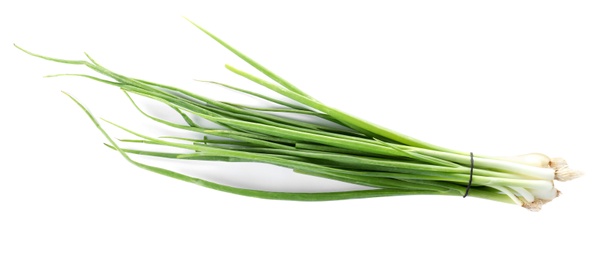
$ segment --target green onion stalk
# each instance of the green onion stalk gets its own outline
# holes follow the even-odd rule
[[[267,77],[262,78],[228,65],[226,69],[238,75],[294,101],[288,102],[219,82],[203,81],[250,95],[275,105],[274,107],[256,107],[220,101],[176,87],[122,75],[103,66],[86,54],[87,60],[66,60],[39,55],[14,45],[27,54],[54,62],[84,66],[103,77],[84,74],[63,74],[50,76],[80,76],[116,87],[125,93],[130,103],[144,116],[162,125],[200,134],[201,138],[189,138],[178,136],[152,137],[104,120],[110,124],[139,138],[117,140],[110,137],[94,116],[74,98],[67,94],[86,114],[108,141],[107,146],[113,149],[135,166],[163,175],[217,190],[257,198],[302,201],[322,201],[408,195],[436,195],[469,196],[518,205],[536,211],[560,194],[553,182],[571,180],[582,174],[569,168],[564,160],[536,153],[510,157],[498,157],[453,150],[398,133],[324,104],[250,58],[200,26],[188,20],[204,33]],[[190,160],[264,163],[289,168],[298,173],[365,186],[362,190],[305,193],[258,190],[227,186],[136,161],[132,155]],[[148,114],[133,101],[133,95],[145,97],[170,107],[183,118],[182,122],[172,122]],[[175,153],[122,148],[118,143],[131,142],[177,148],[187,152]],[[281,116],[280,113],[288,113],[320,119],[320,123]],[[215,128],[206,127],[196,123],[195,116],[220,126]]]

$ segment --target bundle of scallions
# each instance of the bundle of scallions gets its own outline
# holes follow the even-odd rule
[[[140,138],[136,140],[120,140],[184,149],[189,152],[175,153],[121,148],[105,131],[92,114],[75,99],[70,96],[84,111],[108,141],[108,146],[119,152],[129,162],[141,168],[167,176],[217,190],[246,196],[269,199],[305,201],[320,201],[407,195],[437,195],[470,196],[519,205],[532,210],[538,210],[545,203],[557,197],[559,192],[554,186],[554,180],[565,181],[579,177],[580,173],[569,168],[563,159],[551,159],[546,155],[535,153],[510,157],[497,157],[458,151],[431,144],[384,128],[325,105],[259,64],[193,22],[196,27],[269,78],[260,78],[228,65],[227,69],[234,73],[295,101],[288,102],[243,89],[216,82],[207,82],[229,88],[274,103],[274,107],[255,107],[219,101],[179,88],[121,75],[102,66],[86,54],[88,60],[67,60],[38,55],[16,46],[27,54],[55,62],[85,66],[106,77],[106,79],[84,74],[62,74],[89,78],[119,88],[143,115],[163,125],[202,134],[202,139],[179,137],[155,138],[135,132],[113,123],[107,122]],[[289,168],[298,173],[366,186],[364,190],[304,193],[266,191],[227,186],[135,161],[130,154],[191,160],[265,163]],[[183,118],[184,122],[171,122],[148,114],[137,106],[129,95],[137,95],[157,101],[170,107]],[[299,114],[305,117],[314,117],[330,122],[323,124],[281,116],[285,113]],[[215,123],[219,128],[206,128],[196,123],[193,116]]]

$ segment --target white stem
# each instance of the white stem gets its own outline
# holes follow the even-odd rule
[[[474,167],[483,168],[515,173],[543,180],[553,180],[555,175],[555,170],[548,168],[543,168],[507,161],[483,158],[474,156]],[[470,165],[470,157],[465,155],[456,154],[419,148],[412,147],[407,149],[423,154],[466,165]]]
[[[547,156],[543,154],[539,153],[531,153],[527,154],[519,155],[515,156],[495,157],[483,157],[498,160],[508,161],[536,167],[545,168],[551,167],[550,166],[551,159]]]
[[[527,190],[521,187],[512,186],[508,187],[515,191],[527,201],[527,202],[532,203],[535,199],[534,195]]]
[[[522,206],[525,204],[518,198],[517,197],[514,193],[505,188],[501,186],[491,186],[491,187],[496,189],[500,191],[510,197],[517,205]]]
[[[559,194],[559,191],[554,187],[550,188],[552,189],[526,189],[530,192],[536,197],[534,198],[545,200],[552,200],[556,198]]]
[[[499,178],[495,177],[491,177],[477,176],[473,175],[473,182],[480,185],[491,186],[513,186],[531,189],[542,190],[550,190],[553,186],[553,181],[541,180],[514,179]]]

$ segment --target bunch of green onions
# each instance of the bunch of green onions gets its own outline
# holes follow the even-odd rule
[[[325,105],[251,59],[201,27],[191,23],[227,49],[264,74],[269,79],[262,79],[226,64],[228,70],[301,104],[292,103],[217,82],[207,82],[223,86],[274,103],[278,107],[255,107],[219,101],[179,88],[121,75],[102,66],[86,54],[88,60],[65,60],[39,55],[15,46],[33,56],[65,64],[83,65],[104,76],[108,79],[82,74],[61,74],[84,77],[117,87],[124,92],[135,107],[145,116],[163,125],[204,135],[201,139],[178,137],[155,138],[138,133],[108,121],[107,122],[140,138],[136,140],[119,140],[190,150],[185,153],[174,153],[121,148],[106,132],[91,113],[75,99],[70,96],[84,111],[109,142],[107,146],[117,151],[129,162],[141,168],[174,178],[221,191],[258,198],[303,201],[319,201],[406,195],[437,195],[470,196],[519,205],[532,210],[538,210],[545,203],[559,195],[553,180],[564,181],[578,177],[580,173],[569,168],[564,160],[536,153],[510,157],[497,157],[458,151],[435,145],[389,130]],[[365,186],[369,189],[346,191],[303,193],[264,191],[227,186],[135,161],[130,154],[191,160],[265,163],[289,168],[298,173]],[[183,118],[184,122],[171,122],[148,114],[137,106],[129,95],[139,95],[168,105]],[[299,114],[305,117],[315,117],[329,122],[317,123],[280,116],[281,113]],[[194,115],[220,126],[214,129],[201,126],[193,120]]]

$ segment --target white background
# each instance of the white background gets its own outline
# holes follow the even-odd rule
[[[281,1],[222,1],[169,2],[164,4],[117,1],[4,1],[0,6],[1,125],[0,214],[0,259],[391,259],[444,259],[580,258],[609,259],[613,216],[610,212],[611,152],[611,87],[613,83],[613,8],[609,1]],[[35,52],[63,58],[82,59],[85,50],[105,66],[125,74],[177,85],[223,98],[229,93],[191,80],[195,78],[223,81],[259,91],[263,90],[223,69],[225,62],[247,70],[247,66],[180,17],[189,17],[320,100],[374,122],[424,140],[454,148],[489,154],[517,154],[537,151],[566,158],[571,165],[588,173],[582,179],[558,185],[564,194],[537,213],[514,206],[474,198],[414,196],[315,203],[260,200],[222,193],[163,177],[135,168],[101,143],[105,141],[88,119],[60,90],[67,91],[85,103],[92,113],[154,136],[178,132],[157,125],[142,118],[116,88],[77,78],[41,78],[47,74],[85,72],[85,68],[48,62],[25,55],[12,46],[13,42]],[[319,191],[357,188],[350,185],[299,176],[281,168],[246,164],[203,163],[199,164],[172,164],[171,168],[230,185],[274,190]],[[157,104],[146,103],[145,109],[168,116]],[[233,101],[256,102],[232,92]],[[114,137],[131,137],[112,129]],[[172,162],[155,160],[165,166]]]

